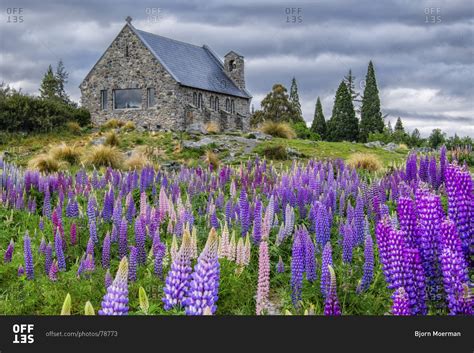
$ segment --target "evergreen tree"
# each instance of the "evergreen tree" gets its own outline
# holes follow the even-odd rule
[[[43,78],[42,81],[40,88],[40,94],[41,98],[46,99],[53,99],[59,97],[57,96],[58,88],[58,81],[56,77],[53,72],[52,66],[50,64],[48,68],[48,69]]]
[[[350,141],[357,140],[359,132],[358,120],[355,115],[351,97],[344,81],[342,81],[339,86],[336,95],[331,118],[329,121],[327,126],[329,139],[333,141]]]
[[[289,100],[286,88],[280,84],[276,84],[272,87],[272,91],[262,100],[261,105],[263,113],[263,119],[278,122],[294,122],[296,114],[294,110],[294,107]]]
[[[289,99],[291,104],[293,105],[295,114],[296,115],[294,119],[292,120],[295,122],[304,122],[304,120],[302,114],[301,105],[299,99],[297,83],[295,77],[293,77],[290,89],[290,94]]]
[[[364,91],[362,100],[361,113],[360,133],[359,137],[362,142],[368,141],[367,140],[369,133],[378,132],[382,132],[384,127],[383,117],[380,108],[380,102],[375,73],[372,61],[370,60],[366,77],[366,85]]]
[[[397,132],[404,133],[405,131],[403,126],[402,121],[400,117],[398,117],[395,125],[395,132]]]
[[[393,129],[390,121],[388,121],[387,127],[387,131],[389,135],[392,135],[393,133]]]
[[[355,89],[355,77],[352,73],[351,68],[346,76],[344,76],[344,81],[348,89],[351,96],[352,101],[355,102],[360,102],[360,95]]]
[[[70,103],[70,99],[65,90],[65,84],[69,81],[67,81],[69,74],[65,69],[62,59],[60,59],[57,66],[56,70],[55,77],[57,81],[57,89],[56,96],[66,103]]]
[[[320,135],[321,139],[325,139],[326,137],[327,132],[327,128],[325,119],[322,108],[321,102],[319,97],[318,96],[315,108],[314,118],[311,127],[311,131]]]

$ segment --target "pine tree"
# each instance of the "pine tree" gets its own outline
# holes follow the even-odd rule
[[[40,88],[40,94],[41,98],[48,99],[52,99],[57,98],[58,86],[58,81],[53,72],[52,66],[50,64],[48,68],[48,69],[43,78],[42,81]]]
[[[384,124],[382,114],[380,108],[380,102],[373,63],[370,60],[366,77],[366,84],[362,100],[361,114],[360,133],[359,137],[362,142],[367,141],[368,133],[383,132]]]
[[[344,81],[342,81],[339,86],[336,95],[331,118],[329,121],[327,126],[329,139],[333,141],[350,141],[357,140],[359,132],[358,121],[355,115],[351,97]]]
[[[327,128],[325,119],[322,108],[321,102],[319,97],[318,96],[315,108],[314,118],[311,127],[311,132],[313,132],[319,134],[322,139],[326,139]]]
[[[262,100],[261,105],[263,113],[263,119],[278,122],[291,122],[295,121],[296,112],[295,113],[293,104],[289,101],[287,90],[282,84],[276,84],[272,87],[272,91]]]
[[[398,117],[395,125],[395,132],[405,133],[404,127],[403,126],[402,121],[400,117]]]
[[[290,102],[293,106],[294,107],[295,117],[293,120],[295,122],[304,122],[304,120],[302,114],[301,105],[299,99],[297,83],[295,77],[293,77],[290,89],[290,94],[289,98]]]
[[[69,96],[67,94],[65,90],[65,84],[69,81],[67,81],[69,74],[65,69],[62,59],[60,59],[57,66],[56,70],[55,77],[57,81],[57,89],[56,96],[62,100],[63,102],[68,103],[70,102]]]

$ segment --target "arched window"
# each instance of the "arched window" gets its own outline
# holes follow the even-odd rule
[[[219,99],[217,96],[215,99],[215,110],[218,111],[219,111],[220,107],[219,106]]]
[[[214,108],[214,103],[215,105],[214,98],[212,95],[210,98],[210,105],[209,107],[212,111]]]
[[[230,110],[230,101],[228,97],[225,102],[225,109],[228,113]]]
[[[197,107],[198,103],[197,102],[197,95],[195,91],[193,94],[193,105]]]
[[[229,63],[229,71],[233,71],[235,67],[235,61],[233,60],[232,59]]]
[[[129,57],[129,48],[128,44],[126,44],[125,49],[125,57]]]
[[[204,106],[203,102],[202,93],[199,93],[198,98],[198,108],[203,108],[203,104]]]
[[[235,105],[234,100],[231,100],[231,113],[234,114],[235,114]]]

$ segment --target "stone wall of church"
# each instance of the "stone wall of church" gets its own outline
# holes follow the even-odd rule
[[[160,129],[183,130],[187,125],[200,122],[204,123],[212,121],[218,123],[222,130],[233,129],[249,129],[250,100],[190,88],[179,85],[127,25],[125,26],[97,63],[81,85],[82,105],[90,111],[92,120],[95,125],[100,125],[113,118],[124,121],[134,121],[137,127],[152,130]],[[141,89],[141,108],[127,109],[114,109],[114,90],[136,88]],[[155,93],[155,105],[147,108],[147,88],[153,88]],[[234,100],[235,108],[235,115],[225,111],[225,101],[227,97]],[[220,99],[220,110],[216,111],[210,108],[209,104],[211,95]],[[193,105],[193,92],[202,94],[204,104],[200,107]],[[105,110],[101,108],[101,90],[107,90],[107,105]]]

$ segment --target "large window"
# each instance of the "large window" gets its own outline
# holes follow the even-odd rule
[[[107,90],[101,90],[100,93],[100,109],[103,110],[107,110],[108,99],[107,94]]]
[[[119,89],[114,91],[114,109],[140,109],[142,105],[142,95],[140,89]]]
[[[153,88],[147,88],[147,108],[155,106],[155,89]]]

